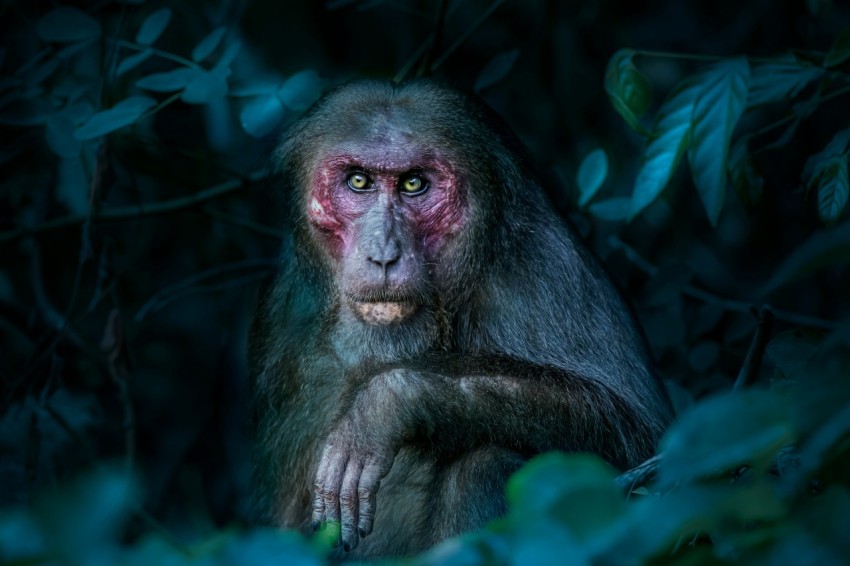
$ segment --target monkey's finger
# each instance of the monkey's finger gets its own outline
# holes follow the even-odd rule
[[[361,462],[356,459],[351,459],[348,465],[341,486],[339,496],[341,519],[341,538],[343,547],[346,552],[356,548],[359,542],[359,537],[357,532],[358,522],[358,486],[363,467]]]
[[[314,532],[319,529],[323,523],[325,507],[323,497],[319,494],[320,485],[317,481],[314,488],[315,489],[312,510],[313,508],[312,514],[311,525]]]
[[[339,503],[339,490],[345,468],[347,457],[343,458],[338,456],[332,456],[324,469],[325,473],[321,476],[317,476],[316,493],[323,501],[323,506],[319,518],[314,513],[314,524],[317,519],[320,523],[326,521],[339,521],[340,516]],[[314,505],[314,510],[319,506]]]
[[[376,497],[381,478],[387,473],[380,464],[373,461],[365,465],[362,472],[357,490],[359,506],[358,528],[358,532],[361,537],[365,537],[373,531],[376,504]]]

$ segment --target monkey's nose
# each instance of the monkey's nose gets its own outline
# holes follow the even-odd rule
[[[371,255],[367,258],[370,262],[380,266],[385,274],[387,273],[388,269],[400,259],[400,253],[395,251],[388,253],[384,253]]]

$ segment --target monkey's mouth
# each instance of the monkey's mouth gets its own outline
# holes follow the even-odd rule
[[[352,298],[350,301],[350,306],[357,317],[367,324],[378,325],[387,325],[398,324],[408,319],[418,310],[418,306],[414,301],[410,300],[392,298],[391,300],[359,300]]]

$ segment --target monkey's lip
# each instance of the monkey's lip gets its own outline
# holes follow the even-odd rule
[[[407,319],[415,313],[419,306],[411,301],[376,301],[372,300],[366,301],[353,300],[351,304],[352,309],[357,316],[366,323],[376,325],[387,325],[400,323]]]

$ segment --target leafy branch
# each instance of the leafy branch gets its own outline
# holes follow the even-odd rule
[[[632,220],[659,198],[685,156],[689,162],[693,180],[711,224],[716,226],[722,209],[729,180],[744,202],[750,204],[760,197],[763,182],[749,151],[750,140],[788,124],[793,125],[783,137],[764,149],[774,149],[788,143],[798,123],[832,100],[850,93],[850,85],[845,84],[829,91],[832,82],[850,82],[850,75],[839,65],[850,58],[850,49],[845,42],[837,41],[831,52],[821,55],[818,64],[796,57],[759,58],[749,57],[727,57],[622,49],[610,58],[606,72],[605,89],[614,108],[634,131],[647,139],[631,195],[599,201],[588,206],[591,213],[606,220]],[[818,160],[806,167],[817,171],[815,175],[802,174],[809,189],[818,193],[818,213],[825,225],[837,222],[846,207],[850,190],[847,173],[849,149],[834,142],[830,154],[819,154]],[[637,56],[680,59],[710,63],[676,85],[657,110],[650,126],[642,119],[651,106],[651,85],[635,63]],[[813,98],[793,106],[790,114],[775,122],[732,140],[742,115],[768,104],[788,104],[815,83]],[[581,203],[589,202],[599,185],[589,187],[580,183]]]

